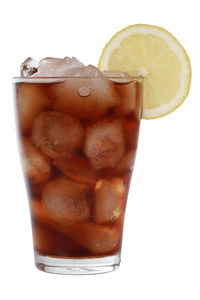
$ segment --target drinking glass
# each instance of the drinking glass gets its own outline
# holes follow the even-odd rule
[[[35,261],[37,268],[46,272],[62,274],[92,274],[112,271],[119,267],[120,261],[124,220],[127,197],[136,154],[141,114],[142,92],[142,78],[104,77],[100,78],[90,77],[24,78],[13,78],[16,108],[16,119],[21,161],[29,200]]]

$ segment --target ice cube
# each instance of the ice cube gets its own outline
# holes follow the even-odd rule
[[[95,169],[111,168],[115,167],[122,157],[124,153],[125,146],[124,144],[124,140],[122,128],[122,124],[120,120],[113,120],[105,119],[88,126],[86,135],[86,139],[84,147],[84,151],[87,157],[89,158],[90,162]]]
[[[117,171],[121,172],[127,170],[132,170],[134,164],[136,152],[136,149],[132,150],[127,151],[120,161],[116,168]]]
[[[95,181],[95,174],[91,167],[91,166],[87,159],[78,156],[74,156],[70,159],[60,158],[54,160],[53,163],[55,167],[61,171],[64,175],[69,177],[74,180],[82,183],[93,184]]]
[[[51,177],[51,166],[49,161],[42,152],[39,151],[31,142],[29,138],[24,138],[22,141],[22,146],[21,144],[22,150],[22,161],[23,169],[25,174],[31,182],[35,184],[43,182],[47,180]]]
[[[110,78],[110,80],[115,81],[113,82],[124,83],[128,83],[134,80],[133,79],[128,73],[127,73],[119,71],[107,70],[105,70],[102,72],[103,76]]]
[[[123,123],[124,135],[127,147],[132,149],[136,149],[137,147],[139,131],[139,125],[140,125],[139,121],[136,120],[131,118],[126,118]]]
[[[38,66],[38,62],[32,58],[30,57],[29,57],[21,64],[20,68],[21,76],[24,77],[28,77],[35,76],[35,75],[37,72]]]
[[[108,226],[95,224],[95,223],[89,221],[87,222],[77,224],[73,227],[65,227],[64,232],[65,230],[70,237],[70,238],[79,244],[93,253],[98,255],[108,253],[112,251],[116,250],[119,245],[120,240],[121,236],[120,232],[117,228],[112,225]]]
[[[78,183],[64,177],[59,177],[59,178],[49,181],[45,186],[43,190],[42,197],[42,201],[47,212],[56,222],[61,223],[69,222],[73,223],[85,221],[90,218],[90,204],[91,192],[89,188],[84,184]]]
[[[66,57],[68,56],[64,57],[64,60],[67,65],[68,63],[68,69],[79,67],[84,67],[84,64],[81,62],[75,57]]]
[[[52,215],[47,214],[47,211],[43,204],[37,199],[33,199],[31,202],[31,212],[33,217],[38,221],[42,221],[51,226],[60,232],[70,237],[74,241],[86,249],[97,255],[111,252],[117,250],[119,246],[121,239],[122,223],[117,229],[114,225],[106,226],[108,225],[102,225],[96,224],[90,221],[72,224],[72,223],[66,220],[66,222],[61,221],[60,217],[56,217],[52,218]],[[56,204],[56,200],[53,205],[54,207]]]
[[[68,70],[67,75],[67,76],[78,77],[103,77],[103,75],[101,71],[99,69],[92,65],[88,65],[88,66],[72,68],[73,69]]]
[[[52,224],[51,219],[47,213],[44,207],[43,203],[42,203],[40,198],[34,198],[30,199],[30,210],[32,218],[40,222],[44,222],[48,224]]]
[[[47,93],[46,87],[39,84],[20,83],[17,87],[16,94],[17,92],[17,108],[19,124],[20,129],[24,134],[28,134],[31,132],[33,120],[44,110],[49,108],[51,105],[51,100]]]
[[[114,84],[110,81],[108,79],[99,77],[97,78],[84,78],[68,78],[62,83],[53,85],[51,91],[54,98],[54,110],[57,111],[67,112],[78,118],[92,120],[100,117],[108,111],[111,107],[115,107],[120,103],[120,99],[114,88]],[[72,69],[73,72],[76,69]]]
[[[41,222],[33,221],[33,233],[34,249],[38,252],[45,255],[52,255],[67,256],[71,256],[75,255],[80,251],[81,247],[65,235],[57,230],[48,225],[43,222]]]
[[[115,86],[115,88],[121,100],[121,104],[117,107],[118,112],[122,113],[126,115],[130,114],[131,113],[136,112],[138,104],[137,103],[137,87],[138,83],[135,81],[133,81],[129,83],[117,83]]]
[[[133,112],[134,112],[137,118],[140,119],[141,113],[141,103],[140,105],[142,94],[142,83],[138,81],[140,80],[138,79],[136,80],[133,78],[127,73],[116,71],[114,71],[106,70],[102,72],[104,76],[115,82],[115,88],[121,100],[121,105],[117,107],[117,112],[125,114],[129,114]]]
[[[120,174],[120,178],[122,179],[125,186],[126,192],[127,194],[125,195],[128,195],[128,192],[131,180],[132,172],[131,170],[127,170],[125,171]]]
[[[31,197],[34,197],[41,198],[41,196],[45,182],[40,183],[36,184],[32,183],[31,180],[28,180],[27,182],[28,186],[28,190]]]
[[[48,58],[41,59],[39,63],[38,70],[36,76],[41,77],[63,77],[68,76],[68,73],[70,69],[75,68],[80,68],[85,66],[79,61],[79,60],[74,57],[70,58],[71,57],[66,57],[63,59],[59,58],[55,58],[47,57]]]
[[[125,208],[126,194],[126,190],[123,182],[124,181],[119,178],[115,177],[117,178],[107,179],[102,179],[98,180],[95,186],[95,196],[93,202],[93,220],[98,224],[109,222],[112,222],[119,218],[123,213],[123,209]]]
[[[36,119],[33,124],[32,139],[36,146],[40,148],[45,154],[52,158],[65,157],[70,157],[80,146],[82,142],[84,133],[83,129],[79,121],[73,117],[66,113],[54,112],[42,112]]]

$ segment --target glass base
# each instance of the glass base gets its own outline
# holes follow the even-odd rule
[[[86,275],[103,273],[110,272],[115,270],[119,267],[120,263],[120,253],[115,255],[98,258],[74,259],[56,258],[48,256],[43,256],[35,253],[35,263],[38,269],[45,272],[57,274],[72,275]]]

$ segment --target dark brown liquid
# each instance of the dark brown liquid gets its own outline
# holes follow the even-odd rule
[[[50,256],[72,258],[99,257],[116,253],[121,249],[124,216],[129,186],[136,152],[139,130],[141,103],[141,83],[134,81],[127,83],[117,83],[103,78],[89,79],[72,78],[60,83],[19,83],[15,84],[19,134],[22,163],[28,191],[31,211],[34,248],[37,253]],[[79,90],[82,86],[90,90],[90,94],[80,96]]]

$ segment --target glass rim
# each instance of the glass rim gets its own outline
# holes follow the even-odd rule
[[[100,80],[98,79],[115,80],[121,80],[121,83],[128,83],[134,81],[134,80],[137,81],[141,82],[143,81],[143,77],[142,76],[124,77],[117,76],[107,77],[92,77],[68,76],[58,76],[56,77],[12,77],[13,84],[14,83],[27,83],[53,83],[62,82],[67,79],[95,79]],[[127,82],[123,82],[123,80],[125,80],[128,79],[128,81]]]

